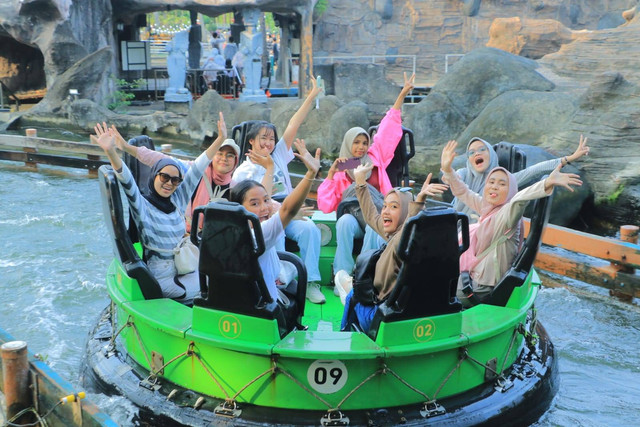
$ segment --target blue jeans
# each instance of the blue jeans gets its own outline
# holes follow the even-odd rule
[[[341,323],[341,331],[347,331],[349,325],[357,321],[363,332],[366,333],[369,331],[372,321],[376,312],[377,306],[375,305],[369,306],[363,305],[359,303],[355,303],[352,314],[350,311],[350,307],[353,303],[352,299],[353,293],[352,289],[347,296],[345,302],[345,306]],[[355,314],[355,320],[353,317]]]
[[[337,243],[333,266],[334,274],[340,270],[344,270],[351,274],[355,264],[353,256],[354,239],[364,237],[362,251],[370,249],[377,249],[385,243],[384,239],[375,232],[372,228],[367,225],[364,232],[362,230],[356,218],[350,214],[345,214],[340,217],[336,223],[336,237]]]
[[[294,220],[289,223],[285,229],[285,235],[296,242],[300,248],[300,254],[307,271],[307,278],[308,282],[317,282],[321,280],[321,276],[319,270],[319,264],[321,237],[320,231],[310,218],[303,220]],[[284,238],[277,246],[277,250],[284,251]]]

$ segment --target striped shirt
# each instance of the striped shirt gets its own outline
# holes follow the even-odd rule
[[[172,212],[168,214],[158,209],[143,197],[130,171],[124,163],[121,172],[116,175],[121,184],[128,199],[131,213],[139,232],[141,242],[147,250],[147,259],[158,258],[168,260],[173,258],[173,250],[185,234],[186,229],[184,215],[186,207],[206,167],[210,161],[204,151],[184,175],[184,180],[170,197],[172,204],[177,208]],[[162,249],[162,252],[148,249],[155,248]]]

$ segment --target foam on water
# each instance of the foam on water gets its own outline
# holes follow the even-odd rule
[[[565,289],[542,289],[536,304],[539,311],[539,317],[549,332],[559,357],[560,387],[553,406],[540,420],[539,425],[570,425],[589,426],[616,425],[634,425],[637,421],[637,402],[640,395],[640,363],[638,357],[638,343],[640,339],[640,331],[637,326],[640,319],[639,312],[631,307],[608,303],[598,297],[578,296]]]

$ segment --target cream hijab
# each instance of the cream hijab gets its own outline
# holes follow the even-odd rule
[[[339,157],[348,158],[353,158],[352,149],[353,143],[357,136],[361,135],[365,135],[369,143],[369,147],[371,146],[371,142],[370,137],[368,133],[364,128],[358,127],[353,127],[346,132],[343,138],[342,144],[340,150]],[[366,153],[365,155],[361,157],[361,164],[368,164],[373,162]],[[356,180],[353,174],[353,170],[350,169],[345,171],[352,180]],[[372,173],[371,172],[367,173],[367,181]]]
[[[495,235],[495,228],[492,223],[494,214],[498,211],[515,196],[518,191],[517,181],[514,175],[504,168],[500,167],[496,167],[489,171],[487,175],[487,180],[495,171],[501,171],[507,174],[509,186],[506,200],[501,205],[494,205],[483,200],[481,210],[481,216],[477,222],[483,226],[477,228],[476,235],[475,253],[478,254],[485,250],[492,242],[494,238],[499,237]]]
[[[401,212],[397,229],[392,233],[388,235],[388,239],[389,238],[401,231],[407,218],[409,209],[410,202],[414,201],[412,192],[405,191],[401,191],[395,188],[388,192],[385,196],[385,200],[391,193],[395,193],[400,201],[401,207]]]

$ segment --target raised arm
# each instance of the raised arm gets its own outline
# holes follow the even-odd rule
[[[102,148],[110,162],[112,167],[117,172],[121,172],[123,163],[117,152],[116,147],[115,138],[112,131],[107,128],[106,124],[102,125],[99,122],[94,128],[96,135],[90,135],[91,142],[98,145]]]
[[[432,173],[429,173],[419,193],[416,198],[416,202],[421,203],[425,203],[427,196],[433,197],[444,192],[449,186],[445,184],[431,183],[430,182],[432,178]]]
[[[320,160],[321,150],[317,148],[315,157],[310,154],[307,150],[303,140],[296,139],[295,143],[297,151],[301,154],[295,153],[296,157],[302,161],[308,169],[303,178],[293,190],[285,199],[282,204],[278,213],[280,217],[283,227],[287,226],[289,222],[293,219],[300,208],[303,204],[309,192],[320,167]]]
[[[219,114],[219,118],[217,123],[218,129],[218,137],[214,141],[205,151],[207,156],[209,160],[212,160],[214,156],[219,149],[222,144],[227,137],[227,130],[225,121],[222,113],[220,110]]]
[[[190,168],[193,162],[175,158],[167,155],[161,152],[149,149],[143,146],[139,147],[130,144],[124,139],[115,125],[108,127],[104,121],[101,127],[105,132],[108,128],[114,136],[116,145],[118,149],[134,157],[141,163],[150,167],[153,167],[160,159],[167,157],[171,157],[182,165],[185,172]]]
[[[520,188],[527,185],[534,180],[538,180],[542,175],[552,172],[560,163],[561,167],[571,163],[589,154],[590,149],[586,144],[588,139],[581,135],[580,136],[579,144],[573,154],[559,158],[545,161],[535,164],[514,174]]]
[[[407,75],[404,71],[404,84],[402,89],[394,103],[392,107],[397,110],[401,110],[404,100],[406,96],[415,86],[414,84],[415,80],[415,72],[407,79]]]
[[[376,133],[373,137],[373,141],[369,150],[368,155],[378,167],[386,168],[393,159],[394,153],[402,135],[402,127],[401,110],[406,94],[413,89],[414,85],[415,73],[408,78],[404,72],[404,85],[401,91],[392,107],[386,114],[379,125]]]
[[[579,144],[574,153],[569,156],[565,156],[562,160],[563,166],[579,159],[584,156],[588,155],[591,149],[587,145],[587,139],[581,133],[579,141]]]
[[[452,194],[471,209],[477,212],[480,212],[482,204],[482,196],[470,190],[453,169],[451,165],[456,156],[455,150],[457,146],[457,142],[454,140],[450,140],[445,146],[442,152],[441,159],[441,169],[444,174],[443,178],[451,187]]]
[[[572,187],[581,186],[582,182],[579,175],[570,173],[564,173],[560,172],[561,167],[562,169],[562,164],[559,164],[553,171],[545,180],[544,185],[545,192],[549,193],[555,187],[561,186],[567,189],[572,192],[574,191]]]
[[[273,183],[274,167],[274,163],[273,158],[269,155],[263,156],[250,149],[248,150],[247,156],[250,161],[261,166],[265,168],[265,173],[261,181],[262,186],[264,187],[268,195],[271,196],[272,194]]]
[[[356,187],[356,194],[365,222],[380,236],[386,236],[381,216],[372,200],[366,180],[367,175],[373,168],[373,164],[359,165],[354,171],[354,175]]]
[[[287,149],[291,149],[293,143],[299,128],[313,107],[313,102],[315,98],[321,91],[321,90],[317,85],[316,79],[311,75],[310,79],[312,83],[312,88],[307,97],[301,106],[292,117],[289,122],[282,137],[287,145]]]

